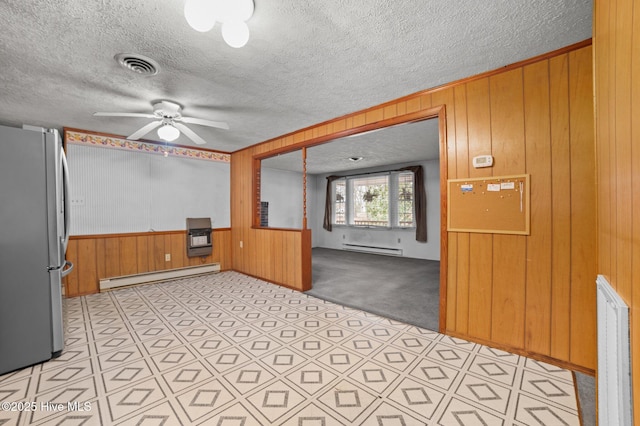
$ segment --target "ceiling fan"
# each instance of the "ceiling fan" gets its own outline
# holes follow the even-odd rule
[[[137,140],[156,128],[158,128],[158,137],[163,140],[171,142],[179,137],[181,132],[199,146],[207,142],[183,123],[188,123],[228,130],[229,128],[228,123],[183,116],[181,112],[182,108],[179,104],[166,100],[162,100],[152,104],[153,108],[153,113],[104,112],[97,112],[92,115],[97,116],[126,117],[133,117],[152,118],[156,120],[139,129],[125,138],[131,140]]]

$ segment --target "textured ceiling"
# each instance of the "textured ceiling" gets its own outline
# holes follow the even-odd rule
[[[357,134],[312,147],[307,150],[307,173],[312,174],[338,173],[356,169],[362,169],[394,164],[413,162],[423,160],[431,160],[439,158],[439,135],[437,118],[391,127],[362,134]],[[263,167],[302,172],[302,154],[299,150],[263,160]],[[356,162],[350,161],[351,156],[363,158]]]
[[[200,33],[190,29],[183,16],[184,0],[3,0],[0,5],[3,27],[0,40],[0,123],[11,125],[29,124],[60,128],[64,126],[128,136],[149,120],[132,118],[92,117],[94,111],[150,112],[152,100],[167,99],[184,105],[184,115],[230,123],[229,131],[190,126],[208,142],[206,147],[230,152],[323,121],[445,83],[517,62],[591,37],[592,0],[521,0],[471,1],[325,0],[317,2],[255,0],[255,14],[249,22],[251,38],[246,46],[238,50],[227,46],[221,38],[219,23],[210,33]],[[161,73],[150,78],[120,68],[113,58],[118,53],[139,53],[158,61]],[[191,145],[183,136],[175,143]]]

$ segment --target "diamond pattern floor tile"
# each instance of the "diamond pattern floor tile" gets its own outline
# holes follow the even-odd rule
[[[246,394],[265,384],[275,378],[276,376],[257,362],[253,362],[224,375],[224,378],[241,394]]]
[[[0,402],[33,401],[39,408],[61,403],[64,409],[55,411],[42,409],[30,412],[0,411],[0,425],[104,425],[175,425],[193,424],[229,426],[273,425],[312,426],[346,425],[400,426],[405,425],[579,425],[572,373],[555,366],[335,304],[234,272],[226,272],[129,288],[64,300],[65,349],[58,359],[0,376]]]
[[[283,419],[289,412],[305,401],[305,397],[283,381],[277,381],[265,388],[247,397],[247,399],[253,406],[259,412],[268,419],[271,424]]]
[[[414,415],[424,420],[431,419],[445,399],[445,393],[425,385],[425,384],[406,378],[399,383],[389,396],[389,399],[403,407]]]
[[[372,404],[378,400],[376,395],[348,381],[344,380],[337,383],[333,389],[331,389],[317,399],[334,412],[352,424],[355,422],[356,418],[360,417]]]
[[[190,422],[195,422],[205,416],[215,412],[221,407],[226,405],[235,399],[234,395],[218,380],[214,380],[203,384],[192,390],[178,396],[178,400],[182,408],[188,417]]]

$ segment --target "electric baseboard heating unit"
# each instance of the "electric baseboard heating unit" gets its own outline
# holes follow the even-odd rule
[[[190,257],[206,256],[212,254],[211,222],[211,218],[186,218],[186,226],[187,230],[186,241],[187,256]]]
[[[397,248],[379,247],[381,246],[364,245],[344,243],[342,248],[345,250],[361,252],[366,253],[376,254],[380,254],[394,256],[402,256],[403,252],[402,249]]]
[[[112,290],[118,288],[135,285],[182,278],[199,275],[220,272],[220,263],[209,264],[164,270],[131,275],[105,278],[100,280],[99,285],[100,291]]]
[[[597,279],[597,344],[598,366],[598,425],[632,425],[633,419],[631,376],[630,351],[629,316],[628,307],[601,274]]]

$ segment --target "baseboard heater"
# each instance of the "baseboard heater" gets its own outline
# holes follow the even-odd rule
[[[597,347],[598,369],[598,425],[631,425],[633,421],[631,374],[629,322],[629,311],[628,307],[603,276],[599,275],[597,279]]]
[[[376,246],[365,245],[351,244],[345,243],[342,245],[344,250],[354,251],[367,253],[388,255],[395,256],[402,256],[403,252],[402,249],[396,248],[392,248]]]
[[[210,264],[194,266],[165,270],[115,277],[101,279],[99,283],[100,291],[109,290],[121,287],[166,280],[174,279],[203,274],[218,272],[220,271],[220,267],[219,263],[212,263]]]

